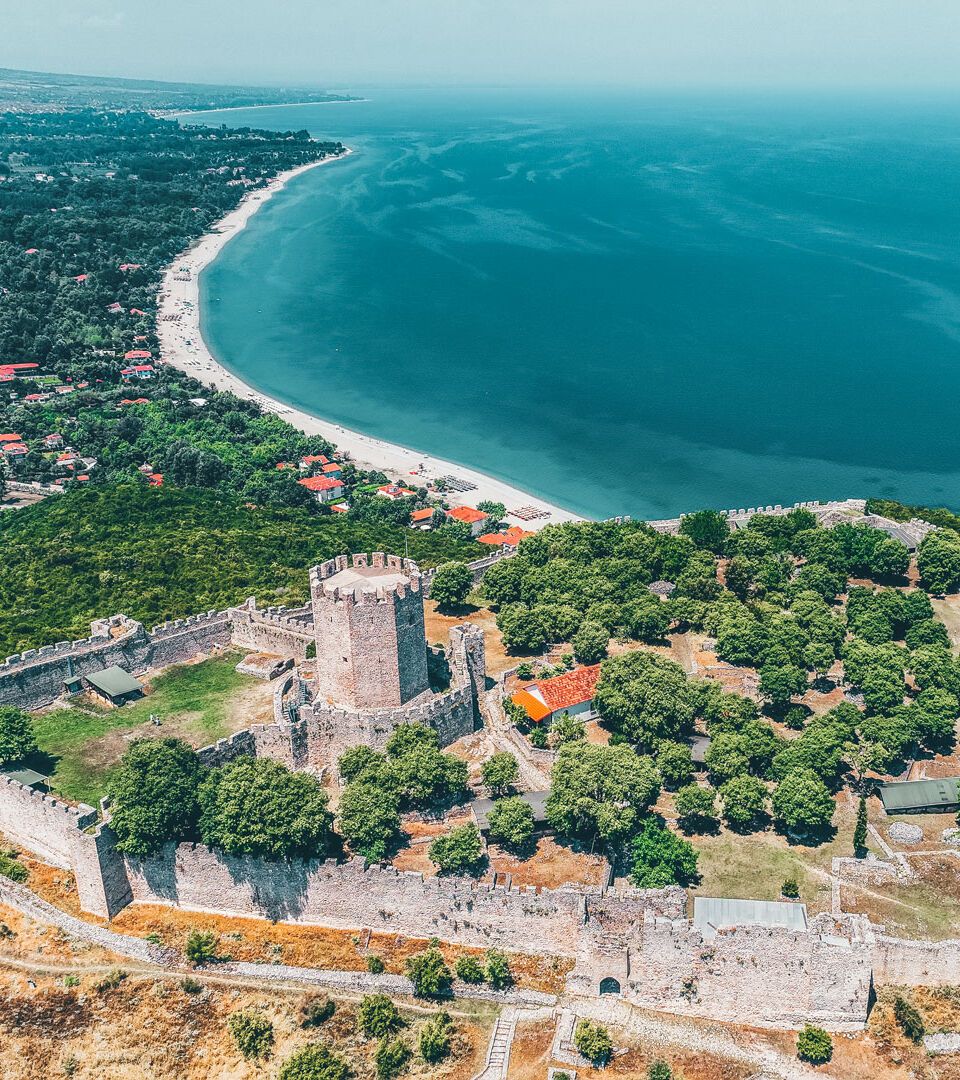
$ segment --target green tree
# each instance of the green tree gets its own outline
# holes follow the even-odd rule
[[[481,770],[482,780],[494,796],[502,795],[513,787],[519,778],[519,764],[514,754],[505,751],[496,753],[482,763]]]
[[[894,997],[893,1006],[894,1018],[906,1036],[914,1043],[920,1043],[926,1033],[924,1021],[918,1009],[910,1002],[899,994]]]
[[[452,976],[439,949],[434,946],[409,958],[406,962],[406,971],[413,984],[415,995],[422,997],[439,997],[448,993],[452,983]]]
[[[364,995],[359,1005],[357,1019],[358,1026],[363,1035],[369,1038],[380,1038],[401,1029],[402,1021],[399,1012],[390,998],[383,994]]]
[[[346,1062],[322,1044],[315,1043],[307,1045],[287,1059],[281,1067],[278,1080],[348,1080],[353,1075]]]
[[[563,835],[583,838],[592,845],[599,839],[611,842],[630,834],[640,816],[658,797],[660,787],[658,775],[651,759],[639,756],[626,745],[598,746],[587,744],[567,744],[560,749],[553,767],[551,791],[547,801],[546,816],[550,825]]]
[[[472,574],[468,566],[462,562],[451,562],[440,565],[434,575],[430,588],[430,597],[441,611],[448,611],[459,607],[464,604],[473,584]]]
[[[18,762],[37,751],[37,745],[29,713],[12,706],[0,706],[0,766],[6,766]]]
[[[270,1020],[261,1013],[253,1010],[232,1013],[228,1019],[228,1027],[238,1050],[246,1060],[258,1060],[269,1056],[274,1040],[273,1026]]]
[[[807,1024],[797,1035],[797,1057],[816,1065],[825,1063],[831,1059],[833,1047],[831,1037],[824,1029]]]
[[[375,1063],[378,1080],[392,1080],[406,1070],[411,1054],[411,1049],[404,1039],[385,1037],[380,1040],[375,1056]]]
[[[764,664],[759,671],[760,678],[759,687],[761,693],[770,703],[774,709],[783,709],[789,705],[794,694],[800,694],[807,686],[806,674],[801,667],[788,663],[774,662]]]
[[[486,974],[483,967],[474,956],[468,954],[459,957],[456,962],[455,967],[457,977],[464,982],[471,984],[479,984],[485,982]]]
[[[694,774],[694,770],[690,745],[683,743],[673,742],[668,740],[660,744],[655,757],[656,765],[664,785],[669,790],[676,790],[684,785],[689,783]]]
[[[747,775],[741,775],[732,778],[724,783],[719,790],[723,808],[724,819],[733,829],[744,830],[756,824],[762,817],[766,809],[768,795],[765,785],[758,778]]]
[[[743,734],[721,733],[712,737],[704,758],[712,783],[719,785],[732,778],[749,772],[751,763],[748,740]]]
[[[430,844],[429,857],[438,867],[441,873],[470,874],[477,870],[484,857],[483,843],[476,825],[471,823],[456,828],[447,834],[438,837]]]
[[[627,653],[604,662],[595,693],[594,704],[603,719],[632,742],[644,749],[652,749],[663,740],[681,741],[692,728],[696,695],[679,665],[656,655],[640,651]]]
[[[196,967],[217,959],[217,951],[218,939],[216,934],[211,931],[190,930],[185,947],[186,958]]]
[[[344,752],[338,760],[338,770],[343,780],[349,783],[359,778],[368,770],[381,768],[383,761],[383,757],[369,746],[361,745],[351,748]]]
[[[680,533],[690,538],[698,548],[720,555],[725,552],[730,536],[730,529],[725,515],[710,509],[682,516],[680,524]]]
[[[419,1052],[426,1062],[433,1064],[445,1059],[450,1052],[452,1037],[454,1029],[451,1017],[446,1011],[440,1011],[428,1019],[421,1030],[419,1037]]]
[[[698,855],[695,848],[687,841],[678,836],[665,826],[659,818],[651,816],[643,820],[631,841],[630,847],[631,863],[631,881],[637,888],[662,888],[675,884],[684,885],[696,880]]]
[[[485,956],[486,978],[489,985],[495,990],[507,989],[514,981],[507,956],[501,951],[494,949],[488,949]]]
[[[355,854],[362,856],[372,863],[382,861],[401,838],[401,823],[398,798],[391,790],[361,780],[347,784],[343,791],[338,809],[337,823],[340,834]]]
[[[610,633],[605,627],[594,621],[585,621],[573,636],[571,642],[575,657],[579,663],[589,665],[595,664],[606,657],[610,638]]]
[[[682,827],[689,832],[705,831],[715,826],[716,820],[716,808],[714,792],[707,788],[702,788],[694,782],[678,789],[674,797],[675,807]]]
[[[108,778],[107,788],[111,801],[111,827],[117,837],[119,850],[138,857],[149,856],[171,840],[179,840],[191,835],[196,826],[199,810],[197,790],[205,771],[192,747],[179,739],[166,738],[157,740],[138,740],[132,743]]]
[[[917,563],[924,585],[928,591],[937,594],[955,591],[960,585],[960,535],[943,529],[936,529],[925,536],[918,548]]]
[[[661,1059],[656,1059],[649,1067],[647,1076],[647,1080],[672,1080],[672,1072],[668,1064]]]
[[[550,735],[554,745],[558,747],[567,743],[583,741],[586,736],[584,721],[578,716],[571,716],[568,712],[563,712],[551,721]]]
[[[497,622],[501,631],[504,645],[511,653],[539,653],[547,643],[546,630],[540,615],[520,605],[513,605],[510,609],[503,608],[498,615]]]
[[[786,774],[774,790],[772,801],[774,817],[778,824],[797,831],[806,832],[821,830],[830,824],[835,807],[834,800],[823,781],[810,769],[798,769]]]
[[[486,527],[490,530],[494,529],[503,521],[506,516],[506,508],[505,503],[488,500],[484,500],[477,503],[477,509],[488,515],[488,522]]]
[[[328,849],[331,839],[332,814],[328,811],[328,797],[317,779],[310,774],[291,771],[281,764],[266,758],[239,757],[223,766],[212,770],[202,782],[198,794],[200,809],[199,832],[205,844],[235,855],[254,855],[270,859],[317,857]]]
[[[859,857],[866,853],[868,837],[868,822],[866,798],[861,794],[859,801],[853,840],[854,853]]]
[[[612,1040],[606,1027],[588,1019],[580,1019],[577,1024],[574,1031],[574,1045],[579,1052],[596,1066],[603,1066],[609,1061],[613,1048]]]
[[[534,832],[534,815],[531,807],[525,799],[515,796],[496,801],[489,815],[489,834],[491,839],[512,850],[522,851],[529,846]]]

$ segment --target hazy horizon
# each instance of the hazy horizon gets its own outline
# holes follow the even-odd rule
[[[343,6],[293,0],[268,8],[259,0],[170,0],[161,6],[142,0],[91,0],[79,9],[58,0],[0,0],[0,17],[4,30],[0,66],[71,74],[195,82],[333,87],[392,85],[521,85],[788,91],[895,90],[923,93],[960,90],[960,5],[950,0],[746,0],[597,0],[589,8],[576,0],[530,0],[521,8],[504,0],[357,0]]]

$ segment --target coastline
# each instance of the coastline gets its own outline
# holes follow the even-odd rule
[[[500,480],[467,467],[343,427],[265,395],[218,363],[202,335],[200,321],[199,275],[268,200],[294,178],[311,169],[341,161],[354,152],[349,147],[343,155],[308,163],[278,174],[267,186],[248,193],[237,207],[215,224],[211,230],[173,260],[165,272],[158,297],[157,328],[161,359],[203,383],[253,401],[309,435],[321,435],[349,455],[361,467],[378,470],[399,481],[422,487],[427,480],[452,475],[475,486],[473,490],[450,495],[451,502],[473,505],[480,501],[495,501],[506,505],[509,522],[532,531],[557,522],[585,520],[580,516]],[[547,516],[531,519],[518,517],[509,511],[530,507]]]

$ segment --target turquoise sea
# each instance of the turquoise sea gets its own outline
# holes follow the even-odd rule
[[[204,114],[203,123],[298,129],[344,141],[359,152],[344,163],[306,173],[260,211],[201,278],[203,333],[220,361],[263,391],[339,423],[486,471],[587,515],[661,517],[705,506],[721,508],[867,495],[960,506],[960,102],[662,97],[606,93],[565,94],[516,90],[369,91],[364,102]]]

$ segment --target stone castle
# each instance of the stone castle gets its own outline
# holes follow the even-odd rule
[[[690,1015],[779,1027],[815,1022],[840,1031],[864,1026],[874,976],[919,983],[936,983],[950,955],[960,965],[960,942],[942,942],[932,949],[885,936],[863,916],[817,915],[805,929],[730,926],[707,938],[688,919],[685,891],[566,886],[556,889],[515,888],[505,884],[438,878],[353,861],[282,861],[232,857],[194,844],[173,845],[144,861],[117,852],[105,805],[101,819],[91,807],[72,807],[8,778],[0,778],[0,829],[10,840],[75,875],[80,906],[84,911],[110,919],[130,902],[166,903],[191,909],[340,928],[365,929],[566,958],[572,966],[567,986],[576,993],[594,995],[614,985],[625,1002]],[[398,723],[416,721],[432,725],[444,746],[473,731],[489,703],[482,631],[468,623],[452,627],[445,651],[427,646],[423,604],[431,579],[410,561],[377,553],[336,558],[310,571],[311,603],[300,608],[259,609],[252,599],[237,607],[147,629],[122,615],[93,623],[91,637],[13,656],[0,666],[0,701],[37,709],[63,695],[66,680],[117,663],[138,674],[232,645],[279,655],[294,665],[274,683],[274,724],[255,726],[198,752],[212,766],[244,754],[269,757],[297,769],[321,770],[352,745],[383,746]],[[493,557],[472,566],[478,576],[494,561]]]

